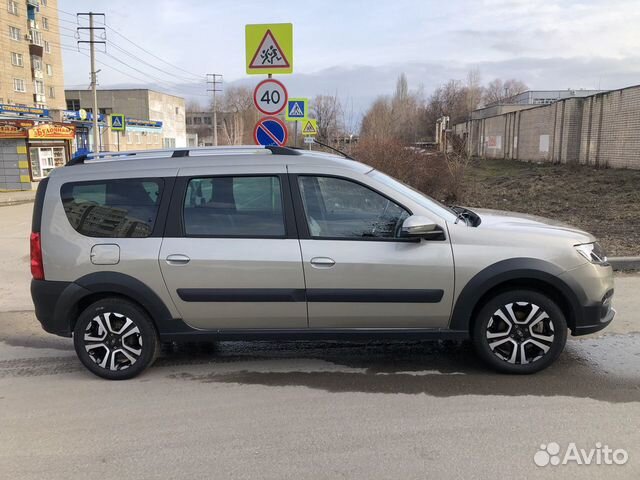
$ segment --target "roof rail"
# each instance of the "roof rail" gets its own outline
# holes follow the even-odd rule
[[[143,150],[115,152],[104,152],[90,153],[75,157],[66,163],[67,167],[80,164],[107,161],[149,158],[173,158],[212,155],[235,154],[262,153],[268,150],[274,155],[301,155],[301,152],[292,148],[276,146],[220,146],[216,147],[204,147],[186,148]]]

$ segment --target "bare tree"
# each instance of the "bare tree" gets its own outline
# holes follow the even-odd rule
[[[483,94],[483,88],[481,84],[481,77],[480,72],[477,68],[468,71],[465,84],[466,92],[466,113],[468,118],[470,118],[471,114],[481,103]]]
[[[341,102],[336,95],[318,95],[313,99],[311,108],[313,112],[312,116],[316,119],[318,128],[318,139],[323,142],[331,144],[337,137],[343,133],[343,127],[342,123],[343,115]]]
[[[485,89],[483,102],[486,104],[497,103],[508,103],[510,98],[529,89],[528,86],[520,80],[515,79],[511,79],[504,81],[500,79],[496,78],[489,83]]]
[[[200,103],[196,101],[191,100],[186,103],[185,110],[188,112],[201,112],[205,110],[205,106],[204,108]]]
[[[386,97],[378,97],[372,106],[363,117],[361,128],[361,136],[379,141],[392,139],[405,144],[415,142],[424,135],[424,100],[421,88],[416,91],[410,91],[405,73],[398,77],[394,94],[390,99]]]
[[[252,143],[251,135],[252,135],[251,129],[253,125],[257,120],[258,114],[253,104],[252,93],[248,87],[240,86],[233,86],[226,89],[219,107],[220,112],[218,116],[224,136],[224,143],[231,145],[235,145]]]
[[[392,128],[393,119],[391,103],[387,97],[378,97],[363,117],[361,128],[361,136],[366,139],[371,139],[377,141],[381,141],[391,139],[393,135]]]

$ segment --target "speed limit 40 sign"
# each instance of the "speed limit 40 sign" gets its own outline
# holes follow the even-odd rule
[[[254,103],[257,109],[264,114],[269,115],[275,115],[281,112],[286,106],[288,98],[288,94],[286,88],[280,81],[273,79],[266,79],[258,84],[254,91]]]

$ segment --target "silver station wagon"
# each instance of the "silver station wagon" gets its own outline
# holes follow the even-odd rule
[[[506,212],[446,206],[367,165],[335,155],[281,147],[222,147],[146,152],[101,153],[78,158],[40,182],[34,208],[31,242],[32,296],[39,321],[47,332],[72,338],[79,359],[92,373],[108,379],[130,379],[154,362],[162,342],[309,339],[362,341],[392,339],[471,339],[480,358],[496,370],[509,373],[533,373],[550,365],[563,350],[569,330],[575,336],[602,330],[614,318],[612,269],[593,235],[547,219]]]

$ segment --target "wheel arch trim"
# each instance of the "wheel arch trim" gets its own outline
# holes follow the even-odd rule
[[[550,262],[533,258],[514,258],[497,262],[478,272],[464,287],[456,299],[452,313],[449,329],[458,330],[468,330],[472,327],[473,316],[485,296],[501,286],[506,286],[512,281],[519,281],[517,288],[526,288],[526,282],[530,281],[533,285],[545,284],[559,294],[570,314],[566,319],[568,326],[573,330],[576,322],[575,316],[580,311],[587,298],[583,288],[570,278],[558,278],[565,270]]]
[[[147,285],[134,277],[118,272],[94,272],[78,279],[65,289],[57,302],[54,316],[59,319],[72,317],[68,323],[70,332],[80,312],[80,307],[83,301],[89,297],[101,294],[105,296],[111,295],[125,297],[141,306],[150,316],[159,333],[175,329],[174,318],[165,304],[158,295]]]

